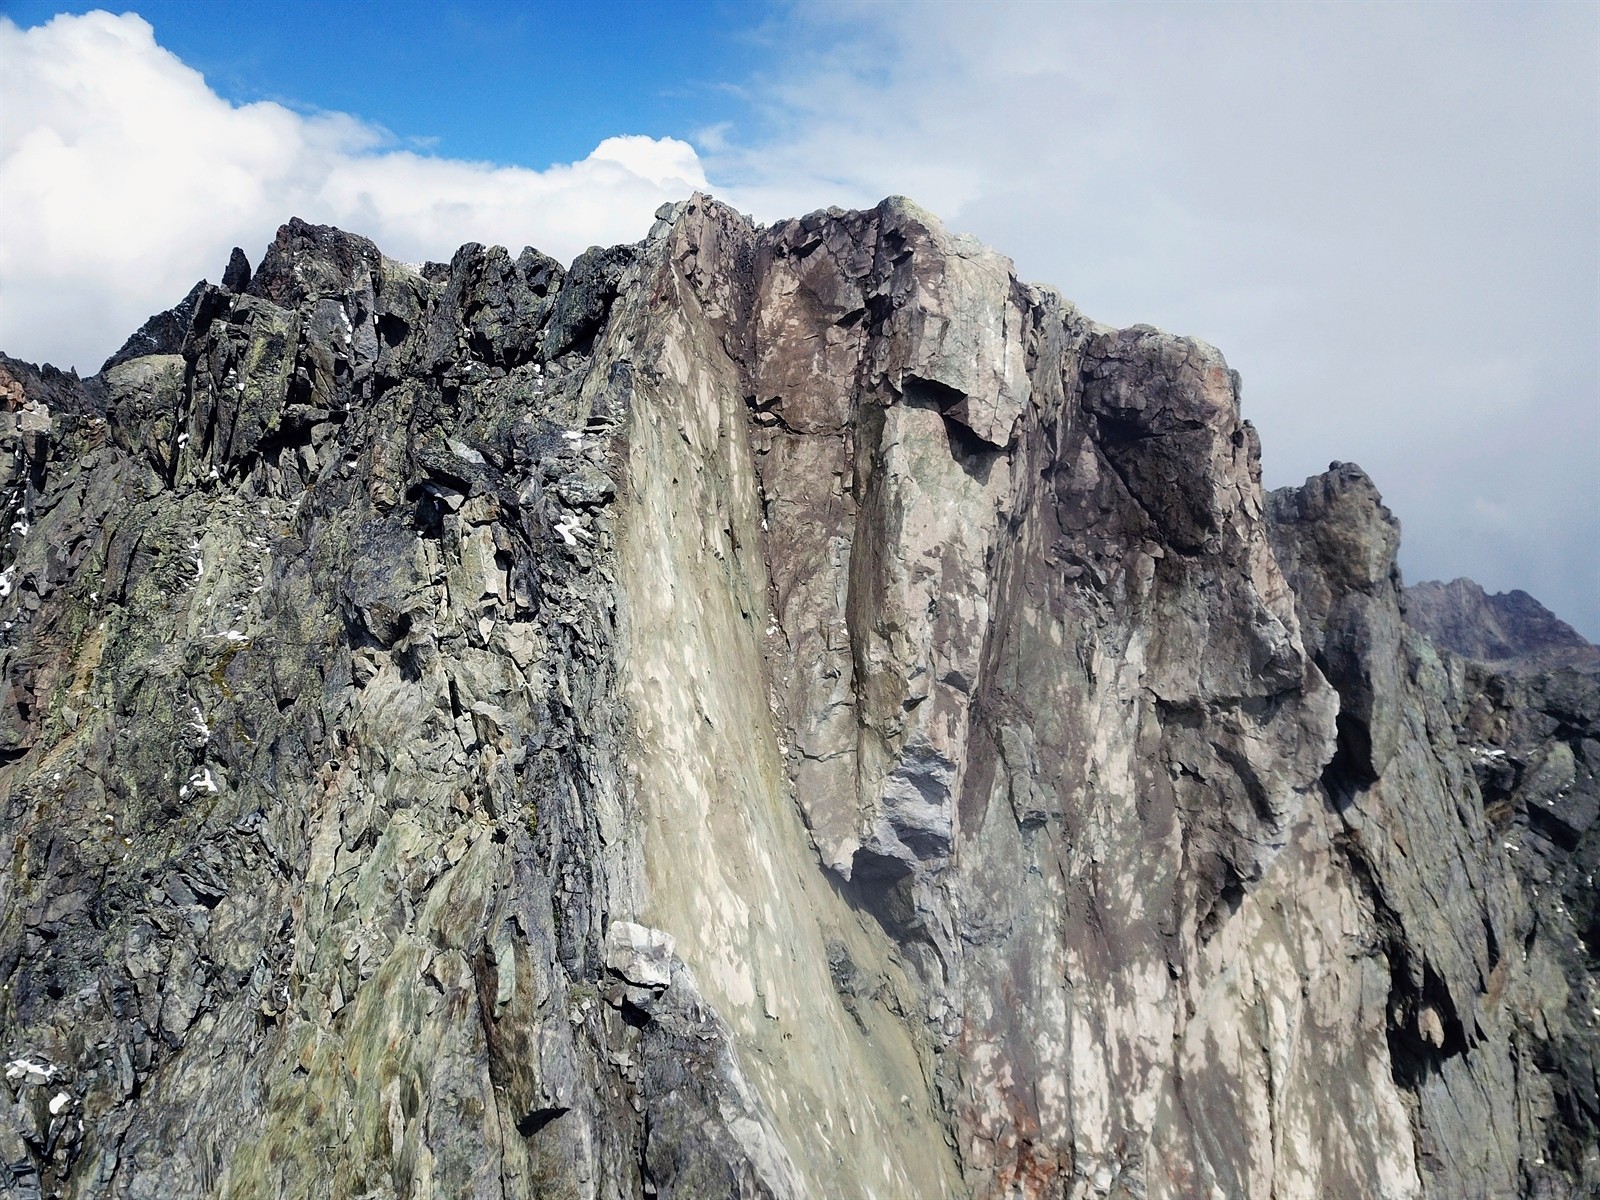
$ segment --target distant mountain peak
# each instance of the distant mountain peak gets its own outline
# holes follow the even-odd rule
[[[1450,582],[1426,581],[1406,589],[1406,621],[1441,647],[1510,674],[1518,674],[1567,667],[1600,672],[1600,649],[1523,590],[1490,594],[1472,579],[1458,578]]]

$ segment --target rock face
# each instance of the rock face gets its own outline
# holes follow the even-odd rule
[[[1406,620],[1441,647],[1463,657],[1479,661],[1504,674],[1522,674],[1566,668],[1600,672],[1600,646],[1596,646],[1522,590],[1489,595],[1471,579],[1457,579],[1449,583],[1423,582],[1405,589]]]
[[[646,241],[557,262],[475,245],[414,271],[345,232],[290,222],[253,272],[241,254],[84,381],[4,361],[0,503],[13,532],[0,560],[0,1053],[0,1176],[18,1196],[703,1197],[1578,1197],[1598,1189],[1600,708],[1592,676],[1501,675],[1440,650],[1404,622],[1395,523],[1353,466],[1267,496],[1236,376],[1212,347],[1147,328],[1106,329],[904,200],[761,227],[702,197],[664,209]]]

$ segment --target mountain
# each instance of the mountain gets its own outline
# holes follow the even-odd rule
[[[1405,600],[1407,622],[1453,653],[1490,665],[1500,671],[1515,674],[1568,667],[1593,671],[1600,670],[1600,649],[1520,589],[1491,595],[1470,579],[1459,578],[1449,583],[1421,582],[1406,589]]]
[[[13,532],[0,561],[0,1053],[0,1175],[16,1196],[211,1197],[1581,1197],[1600,1188],[1600,927],[1592,880],[1600,853],[1600,709],[1593,677],[1566,671],[1507,676],[1443,650],[1404,622],[1396,521],[1353,465],[1268,495],[1235,375],[1214,348],[1150,328],[1108,329],[903,199],[761,227],[699,196],[662,210],[647,239],[573,262],[468,244],[448,264],[402,265],[359,236],[291,220],[253,272],[243,257],[138,334],[90,381],[4,361],[0,501]]]

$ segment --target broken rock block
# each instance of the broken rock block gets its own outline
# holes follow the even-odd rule
[[[670,984],[675,941],[672,936],[664,931],[625,921],[616,921],[608,927],[605,942],[605,965],[617,985],[607,991],[608,997],[617,1008],[625,1003],[646,1013],[650,1011],[653,1003]]]

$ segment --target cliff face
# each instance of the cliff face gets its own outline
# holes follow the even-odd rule
[[[557,262],[468,245],[446,266],[404,267],[361,238],[291,221],[253,275],[240,257],[83,382],[6,362],[1,730],[0,1026],[7,1058],[0,1170],[21,1196],[1015,1197],[1582,1196],[1597,1188],[1597,702],[1586,676],[1503,677],[1440,652],[1403,623],[1396,527],[1363,474],[1348,466],[1267,496],[1234,375],[1213,348],[1146,328],[1105,329],[903,200],[761,228],[700,197],[664,211],[646,242]]]
[[[1406,589],[1406,619],[1438,645],[1508,675],[1564,669],[1600,671],[1600,649],[1526,593],[1518,590],[1490,595],[1470,579],[1457,579],[1449,583],[1423,582]]]

